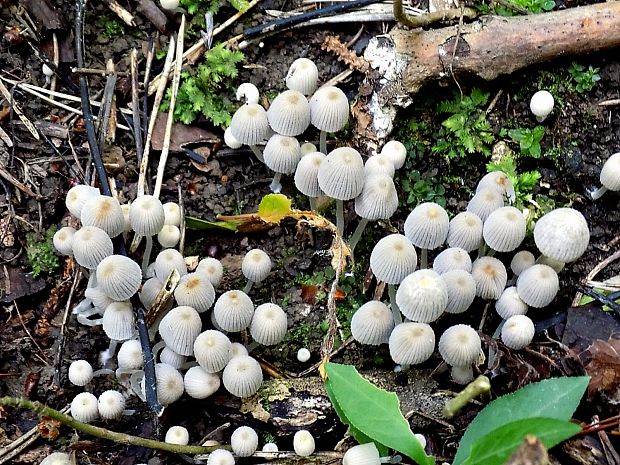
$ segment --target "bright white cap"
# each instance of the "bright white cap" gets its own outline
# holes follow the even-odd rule
[[[559,279],[557,273],[552,268],[547,265],[541,264],[535,264],[524,271],[520,274],[517,280],[517,292],[520,298],[528,305],[535,308],[543,308],[550,304],[556,296],[559,290]]]
[[[143,364],[143,355],[141,345],[138,340],[132,339],[133,340],[128,340],[122,343],[117,354],[117,363],[119,368],[134,370],[142,368]]]
[[[503,319],[507,319],[515,315],[523,315],[527,313],[528,309],[528,305],[518,296],[517,289],[514,285],[506,288],[498,300],[496,301],[495,306],[496,311]]]
[[[585,251],[588,245],[590,236],[587,222],[580,212],[571,208],[558,208],[546,214],[536,222],[534,229],[534,238],[536,245],[542,254],[562,262],[571,262],[577,260]]]
[[[235,460],[233,454],[229,451],[224,449],[217,449],[210,453],[207,459],[207,465],[235,465]]]
[[[55,232],[53,239],[53,243],[55,248],[60,254],[70,256],[73,254],[72,249],[73,237],[76,231],[73,227],[64,227]]]
[[[296,168],[294,176],[295,187],[303,194],[309,197],[318,197],[324,195],[324,194],[319,185],[318,178],[318,172],[322,162],[325,160],[326,156],[320,152],[315,151],[303,155]]]
[[[314,438],[310,432],[306,430],[300,430],[295,433],[293,440],[293,447],[296,454],[302,457],[306,457],[311,456],[315,449],[315,442]]]
[[[407,153],[406,148],[402,143],[398,141],[393,140],[386,143],[382,149],[380,153],[388,156],[392,162],[396,170],[400,169],[404,165]]]
[[[233,136],[230,126],[225,130],[224,135],[224,142],[229,148],[234,149],[239,149],[243,144]]]
[[[215,298],[215,291],[207,275],[200,272],[189,273],[181,277],[177,286],[174,292],[175,299],[179,305],[192,307],[199,313],[206,312],[213,305]]]
[[[239,457],[248,457],[254,454],[258,447],[258,436],[256,432],[253,428],[246,426],[242,426],[234,430],[231,436],[231,447],[234,453]]]
[[[117,301],[129,300],[139,289],[141,285],[142,275],[140,266],[134,260],[122,255],[110,255],[102,260],[98,265],[96,269],[98,288],[102,290],[108,297]]]
[[[97,309],[99,313],[103,314],[106,307],[110,304],[116,300],[109,298],[99,287],[87,287],[84,292],[84,295],[86,298],[91,300],[93,306]],[[91,275],[95,277],[95,274]]]
[[[435,344],[435,335],[433,330],[427,323],[404,322],[396,326],[389,337],[389,348],[390,354],[394,362],[399,364],[410,365],[420,364],[429,359],[434,350]]]
[[[388,219],[394,214],[398,207],[398,195],[392,179],[390,176],[383,174],[377,174],[366,178],[362,191],[359,196],[355,198],[355,210],[358,216],[372,221],[380,219]]]
[[[514,315],[507,319],[502,328],[501,333],[502,342],[508,347],[515,350],[519,350],[524,348],[531,343],[535,333],[535,327],[531,319],[524,315]]]
[[[160,0],[160,4],[163,9],[169,11],[175,10],[179,5],[179,0]]]
[[[318,79],[318,70],[314,62],[306,58],[297,58],[291,65],[285,78],[287,89],[295,90],[307,96],[313,94],[317,87]]]
[[[301,158],[300,145],[296,138],[278,134],[274,134],[269,139],[263,151],[264,161],[268,168],[277,173],[290,174],[294,172]]]
[[[339,200],[349,200],[358,196],[361,192],[364,186],[365,176],[363,165],[363,161],[358,151],[349,147],[342,147],[334,150],[328,154],[321,164],[318,171],[318,180],[320,188],[326,195]]]
[[[620,152],[611,155],[604,164],[600,173],[600,181],[602,185],[606,188],[611,191],[620,191]]]
[[[38,465],[72,465],[69,453],[57,452],[53,452],[43,459]]]
[[[491,249],[500,252],[509,252],[514,250],[519,247],[525,237],[526,231],[526,221],[524,216],[517,208],[510,206],[506,206],[493,211],[484,222],[483,233],[484,240]]]
[[[405,236],[398,234],[391,234],[379,240],[371,252],[370,261],[370,267],[377,280],[385,282],[389,284],[398,284],[408,275],[414,272],[417,265],[417,254],[414,247],[411,243]]]
[[[166,443],[182,445],[187,445],[189,442],[189,432],[185,427],[181,426],[171,426],[167,431],[165,437],[165,441]]]
[[[71,403],[70,410],[70,414],[75,420],[86,423],[89,423],[95,420],[99,417],[98,405],[97,398],[92,394],[88,392],[82,392],[74,397]]]
[[[157,363],[155,366],[157,386],[157,397],[162,406],[166,406],[176,401],[183,395],[184,389],[183,378],[179,371],[173,367],[164,363]]]
[[[483,235],[483,222],[476,214],[466,211],[458,214],[450,220],[447,238],[447,242],[450,247],[458,247],[470,252],[479,248]]]
[[[297,353],[297,358],[299,362],[304,363],[311,359],[311,354],[309,350],[306,348],[300,348]]]
[[[246,347],[242,344],[236,342],[231,344],[230,350],[231,358],[241,355],[248,355],[248,351]]]
[[[196,339],[194,343],[194,355],[199,365],[209,373],[216,373],[222,370],[230,360],[230,341],[226,335],[219,331],[215,330],[208,330],[201,333]]]
[[[178,271],[180,276],[187,274],[187,267],[184,258],[180,252],[174,249],[165,249],[158,254],[155,261],[155,276],[163,282],[166,280],[174,268]]]
[[[271,453],[278,452],[278,447],[276,443],[275,443],[269,442],[271,443],[265,443],[261,450],[264,452],[269,452]]]
[[[462,313],[469,309],[475,298],[476,292],[476,284],[474,279],[470,273],[464,270],[455,269],[442,274],[441,277],[447,285],[448,300],[445,312],[455,314]]]
[[[184,382],[185,390],[190,397],[198,399],[203,399],[208,397],[215,393],[219,388],[221,383],[220,378],[217,373],[210,373],[200,366],[196,366],[189,368],[184,377]]]
[[[159,354],[160,362],[167,364],[173,367],[179,371],[187,361],[187,356],[181,355],[175,352],[168,347],[164,347]]]
[[[199,272],[205,274],[215,289],[218,287],[222,279],[224,270],[222,265],[220,261],[214,258],[210,257],[206,257],[199,262],[195,272]]]
[[[504,196],[494,189],[489,188],[479,189],[468,203],[467,207],[467,211],[474,213],[484,222],[492,212],[504,206]]]
[[[506,285],[507,279],[507,272],[502,262],[494,257],[481,257],[474,261],[472,267],[472,275],[476,283],[476,295],[484,299],[498,299],[501,295]]]
[[[387,155],[380,153],[373,156],[369,157],[366,161],[364,165],[364,170],[367,177],[372,175],[379,174],[389,175],[392,179],[394,177],[395,171],[394,165],[391,159]]]
[[[178,354],[187,356],[192,355],[194,342],[201,331],[202,323],[199,314],[194,308],[187,306],[179,306],[169,311],[162,319],[159,325],[159,331],[163,340],[169,348]]]
[[[83,226],[94,226],[103,230],[111,237],[116,237],[124,231],[125,227],[125,219],[122,209],[118,200],[112,197],[99,195],[91,198],[84,204],[81,210],[81,215],[80,219]]]
[[[164,218],[165,216],[164,224],[169,225],[173,225],[179,227],[181,223],[182,216],[181,209],[178,203],[174,202],[168,202],[162,205],[164,211]]]
[[[433,262],[433,270],[442,276],[446,272],[459,269],[467,272],[471,272],[472,266],[472,262],[468,252],[462,248],[456,247],[450,247],[438,254]]]
[[[480,180],[477,186],[476,192],[487,188],[495,190],[503,196],[507,196],[512,202],[515,198],[515,192],[513,184],[506,174],[500,171],[495,171],[487,174]]]
[[[515,276],[519,276],[524,270],[534,265],[536,261],[535,256],[531,252],[526,250],[523,250],[516,253],[511,260],[510,267]]]
[[[287,331],[287,316],[283,309],[278,305],[271,303],[265,303],[258,306],[255,311],[250,326],[250,334],[255,341],[261,344],[269,346],[277,344],[283,340]]]
[[[351,332],[354,339],[362,344],[373,345],[379,345],[387,342],[394,327],[394,322],[391,310],[386,305],[379,301],[375,300],[364,303],[354,314],[351,321]]]
[[[86,185],[76,185],[69,190],[65,199],[65,204],[71,215],[78,219],[81,219],[81,211],[84,204],[90,199],[101,195],[99,189],[97,188]]]
[[[434,322],[444,311],[447,305],[448,296],[447,287],[441,276],[432,270],[425,269],[413,272],[403,280],[398,288],[396,295],[396,303],[403,314],[412,321],[426,323]]]
[[[180,230],[176,225],[165,224],[157,235],[157,239],[160,245],[164,248],[171,248],[176,247],[179,241],[181,235]]]
[[[130,339],[134,334],[134,312],[131,303],[127,302],[114,302],[109,305],[106,308],[102,319],[103,323],[102,327],[108,338],[117,341],[124,341]]]
[[[235,396],[243,398],[248,397],[257,392],[263,380],[262,371],[259,363],[253,357],[241,355],[231,359],[224,369],[222,376],[222,381],[226,390]]]
[[[253,249],[248,251],[244,257],[241,266],[243,275],[250,281],[257,283],[261,282],[266,279],[270,272],[272,267],[271,259],[267,253],[260,249]]]
[[[109,420],[116,419],[121,417],[125,408],[125,398],[120,392],[113,390],[106,390],[98,397],[98,411],[101,418]]]
[[[448,233],[449,225],[449,218],[445,209],[438,204],[433,202],[428,202],[417,205],[408,216],[405,222],[404,227],[405,236],[416,246],[425,249],[431,250],[440,247],[445,241]]]
[[[99,228],[90,226],[86,226],[79,229],[74,235],[72,245],[73,255],[78,264],[84,267],[92,270],[96,269],[98,264],[106,257],[112,255],[114,251],[112,242],[107,233]]]
[[[242,103],[249,103],[256,104],[259,102],[260,94],[258,88],[252,83],[247,82],[239,85],[236,92],[236,99],[244,102]]]
[[[214,318],[223,330],[231,332],[238,332],[248,327],[251,323],[254,312],[254,304],[248,295],[242,291],[238,290],[232,290],[226,292],[219,297],[214,305],[213,314]]]
[[[156,298],[163,286],[163,282],[156,277],[153,277],[146,280],[143,285],[139,293],[139,298],[141,302],[144,306],[147,311],[152,307],[155,302]]]
[[[473,369],[471,365],[465,366],[451,366],[451,376],[452,380],[458,384],[465,385],[471,382],[474,378],[473,373]]]
[[[287,90],[277,96],[273,101],[267,111],[267,115],[270,126],[276,133],[285,136],[296,136],[301,134],[307,129],[310,124],[310,105],[306,97],[300,92],[293,90]]]
[[[232,136],[244,145],[256,145],[266,138],[269,132],[269,125],[266,112],[263,107],[256,103],[249,103],[241,106],[234,114],[231,120],[230,128]]]
[[[552,112],[554,105],[554,99],[553,95],[549,92],[545,90],[540,90],[535,93],[532,97],[530,103],[530,109],[532,113],[536,116],[537,121],[541,122]]]
[[[442,335],[438,345],[438,349],[442,357],[447,364],[453,366],[466,366],[475,363],[478,359],[481,348],[481,341],[479,336],[473,328],[467,325],[460,324],[448,328]]]
[[[84,360],[76,360],[71,363],[68,370],[68,378],[71,383],[76,386],[84,386],[92,380],[93,376],[93,369],[91,365],[88,361]]]
[[[310,100],[311,118],[311,124],[321,131],[330,132],[337,132],[344,128],[349,118],[349,102],[343,91],[334,86],[324,86],[317,90],[312,96]]]
[[[342,459],[342,465],[379,465],[382,463],[379,456],[379,452],[374,442],[369,442],[369,443],[357,445],[347,450]]]
[[[131,204],[129,214],[130,222],[134,231],[141,236],[153,236],[159,233],[163,226],[165,221],[165,212],[162,203],[158,198],[151,195],[142,195],[134,200]]]

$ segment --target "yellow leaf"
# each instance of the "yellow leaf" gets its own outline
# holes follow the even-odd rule
[[[258,210],[258,217],[266,222],[271,223],[279,224],[282,219],[292,214],[291,200],[282,194],[269,194],[264,196],[260,203]]]

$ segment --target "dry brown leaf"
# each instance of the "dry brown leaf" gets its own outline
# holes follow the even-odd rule
[[[331,35],[327,35],[322,45],[321,44],[322,49],[332,53],[336,56],[336,58],[344,63],[352,69],[365,73],[369,68],[369,64],[364,58],[357,56],[355,52],[349,49],[345,43],[341,42],[339,38]]]
[[[179,123],[173,123],[170,142],[170,152],[177,153],[182,152],[183,147],[189,144],[200,143],[218,143],[220,139],[211,132],[194,126],[190,126]],[[152,139],[152,148],[155,150],[162,150],[168,113],[159,113],[153,132]]]
[[[318,285],[307,285],[305,284],[301,286],[301,296],[302,302],[306,304],[313,305],[316,303],[316,295],[319,289]]]
[[[588,387],[588,394],[591,398],[598,390],[608,394],[616,394],[620,386],[620,340],[610,337],[609,341],[595,340],[588,350],[591,356],[591,360],[585,367],[587,373],[592,377]]]

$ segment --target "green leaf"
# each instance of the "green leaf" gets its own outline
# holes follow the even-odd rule
[[[327,374],[326,389],[332,403],[337,404],[348,425],[375,442],[389,448],[394,449],[408,456],[420,465],[435,465],[435,458],[426,455],[420,444],[411,431],[408,423],[401,412],[398,398],[395,393],[390,393],[375,386],[362,377],[353,366],[328,363],[324,367]]]
[[[292,211],[291,206],[291,200],[282,194],[269,194],[264,196],[259,205],[258,212],[258,217],[264,221],[271,223],[279,223],[284,218],[290,215]]]
[[[461,465],[470,454],[474,443],[480,438],[492,431],[510,422],[537,417],[545,417],[563,420],[570,419],[588,385],[590,377],[566,377],[550,379],[531,384],[513,393],[498,398],[485,407],[476,417],[470,425],[461,439],[453,465]]]
[[[213,222],[193,217],[185,217],[185,224],[186,228],[190,229],[199,230],[219,230],[236,231],[239,225],[243,223],[243,221],[221,221]]]
[[[464,465],[502,465],[520,445],[526,435],[533,435],[542,441],[546,448],[550,448],[578,433],[582,428],[578,425],[565,421],[552,418],[541,418],[537,417],[514,421],[492,431],[479,439],[473,444],[470,456],[465,460]]]

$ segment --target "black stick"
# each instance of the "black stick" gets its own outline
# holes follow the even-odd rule
[[[579,291],[586,295],[593,298],[603,304],[606,305],[619,315],[620,315],[620,304],[616,303],[614,299],[618,293],[607,295],[601,294],[590,288],[582,286],[581,285]]]

